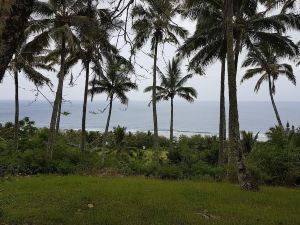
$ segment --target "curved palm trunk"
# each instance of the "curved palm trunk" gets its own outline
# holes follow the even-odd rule
[[[257,191],[258,189],[257,183],[254,180],[249,174],[243,160],[243,157],[240,145],[239,120],[237,101],[236,71],[235,64],[233,45],[234,41],[233,34],[233,0],[226,0],[226,26],[227,48],[227,56],[228,74],[229,96],[229,141],[230,151],[235,153],[236,161],[237,162],[238,176],[239,183],[242,190],[253,191]]]
[[[83,151],[85,150],[86,136],[86,117],[87,105],[88,91],[89,73],[89,62],[88,60],[85,66],[86,68],[85,86],[84,93],[83,109],[82,114],[82,123],[81,144],[81,151]]]
[[[55,131],[57,120],[57,118],[62,96],[63,85],[65,73],[65,66],[66,46],[66,39],[64,34],[62,34],[61,41],[62,45],[61,56],[61,61],[59,78],[58,83],[57,90],[53,107],[51,119],[50,126],[48,141],[48,151],[50,159],[52,159],[53,153],[53,147],[55,139],[55,135],[56,129]]]
[[[171,99],[171,112],[170,127],[170,148],[173,149],[173,119],[174,111],[173,100],[173,96]]]
[[[14,74],[15,86],[15,119],[14,132],[15,148],[16,152],[18,150],[19,136],[19,98],[18,77],[18,73],[16,70]]]
[[[24,36],[24,31],[27,25],[28,18],[29,18],[32,11],[33,7],[34,0],[15,0],[13,1],[1,1],[0,12],[0,82],[2,81],[3,77],[8,65],[10,62],[13,55],[20,44],[23,40]]]
[[[154,63],[153,74],[153,78],[152,101],[153,116],[154,134],[153,142],[154,146],[154,150],[156,151],[156,155],[158,156],[159,147],[158,132],[157,111],[157,107],[156,109],[157,102],[156,97],[156,84],[157,76],[156,78],[157,70],[157,56],[158,46],[158,42],[157,39],[155,43],[154,56]]]
[[[280,116],[275,103],[274,98],[272,91],[272,88],[271,77],[269,74],[268,76],[269,92],[272,104],[276,117],[277,121],[279,126],[283,128],[283,127]]]
[[[112,110],[113,99],[113,95],[112,97],[111,95],[109,105],[109,109],[106,125],[104,135],[103,141],[103,145],[105,145],[106,140],[108,133],[111,116]]]
[[[219,143],[220,141],[218,160],[218,164],[221,165],[223,164],[224,160],[225,145],[226,139],[226,118],[225,99],[225,75],[226,65],[226,61],[225,56],[221,61],[221,79],[220,98],[220,112],[219,131]]]

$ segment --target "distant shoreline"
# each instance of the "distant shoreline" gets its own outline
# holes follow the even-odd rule
[[[177,138],[181,135],[190,136],[196,135],[209,136],[217,136],[219,128],[219,103],[216,101],[196,101],[192,104],[177,100],[174,105],[174,134]],[[152,115],[151,108],[148,107],[148,101],[144,100],[130,100],[127,108],[116,101],[113,106],[110,129],[119,125],[127,128],[127,131],[133,132],[147,132],[153,129]],[[271,102],[265,101],[239,101],[239,114],[240,130],[251,131],[255,134],[260,131],[259,140],[264,141],[267,139],[265,134],[269,129],[277,124]],[[20,100],[20,119],[27,116],[34,121],[37,127],[49,127],[52,109],[48,102],[41,100],[36,101]],[[106,123],[107,115],[107,111],[103,113],[101,112],[108,103],[104,101],[99,100],[88,103],[88,111],[86,125],[87,129],[91,131],[102,131]],[[69,115],[61,117],[61,129],[72,129],[77,130],[81,128],[82,105],[82,101],[76,100],[63,103],[63,111]],[[284,125],[288,122],[296,127],[300,127],[300,102],[292,101],[278,101],[277,105],[281,115]],[[161,135],[169,138],[170,106],[169,102],[160,102],[157,107],[158,111],[158,123]],[[0,120],[2,124],[9,121],[14,121],[14,100],[0,100]],[[227,111],[226,113],[228,122],[228,105],[226,105]]]
[[[178,138],[181,136],[185,136],[190,137],[198,135],[206,137],[205,136],[213,137],[211,136],[218,136],[218,133],[212,132],[193,131],[189,131],[185,130],[181,131],[182,130],[174,130],[173,133],[174,136]],[[125,131],[135,133],[139,132],[146,133],[149,131],[153,134],[153,130],[144,130],[132,129],[128,129]],[[158,130],[159,135],[168,138],[169,136],[169,130]],[[267,141],[267,137],[265,134],[261,133],[259,133],[258,138],[259,141]],[[86,128],[86,130],[90,132],[93,131],[98,132],[96,131],[103,132],[104,132],[104,129],[98,129],[90,128]],[[80,129],[81,128],[73,129],[69,129],[65,128],[67,129],[62,129],[62,131],[67,132],[65,131],[74,130],[79,131]]]

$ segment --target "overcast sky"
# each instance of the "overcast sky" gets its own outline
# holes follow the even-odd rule
[[[198,92],[198,101],[219,101],[220,79],[220,63],[216,62],[206,70],[206,75],[202,76],[196,76],[189,81],[188,85],[195,87]],[[151,70],[153,63],[153,59],[146,54],[150,52],[149,44],[143,48],[143,51],[137,54],[136,60],[138,64],[135,68],[137,76],[133,76],[133,80],[137,82],[139,86],[139,91],[130,92],[128,95],[131,100],[150,100],[150,93],[144,94],[142,89],[151,84]],[[237,80],[238,86],[238,101],[269,101],[268,89],[265,83],[257,94],[253,90],[258,77],[240,84],[240,80],[245,70],[239,67]],[[276,82],[277,92],[275,98],[278,101],[300,101],[300,67],[294,67],[294,71],[299,85],[295,87],[285,78],[281,78]],[[83,100],[84,82],[84,72],[81,68],[81,64],[79,64],[72,69],[72,73],[76,79],[81,70],[82,72],[81,76],[77,79],[76,83],[73,87],[69,87],[70,76],[65,78],[64,97],[67,100]],[[14,83],[12,77],[7,73],[3,81],[0,85],[0,100],[14,100]],[[19,82],[20,86],[20,100],[32,100],[36,97],[30,90],[34,88],[21,73]],[[176,47],[166,44],[164,45],[164,57],[162,57],[162,46],[160,46],[159,62],[158,65],[163,72],[166,66],[165,62],[171,59],[175,56]],[[191,35],[193,33],[195,24],[178,18],[176,20],[177,24],[189,30]],[[295,40],[300,41],[300,33],[292,32],[288,34]],[[129,48],[125,46],[122,48],[121,53],[124,56],[129,56]],[[41,90],[45,95],[51,99],[53,99],[53,95],[45,88]],[[52,73],[47,74],[55,85],[56,83],[56,75]],[[105,100],[107,96],[103,95],[95,96],[95,100]],[[182,64],[183,73],[186,73],[186,69],[187,61],[185,60]],[[244,54],[243,52],[240,61],[241,63],[244,58]],[[38,99],[43,100],[42,95]],[[141,65],[145,69],[140,68]],[[141,77],[140,75],[144,76],[145,78]]]

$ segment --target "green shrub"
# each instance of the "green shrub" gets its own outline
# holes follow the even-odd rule
[[[257,144],[247,159],[247,163],[249,167],[252,172],[259,180],[262,183],[277,185],[294,185],[300,183],[300,149],[293,145],[291,142],[283,146],[281,141],[276,140],[274,144],[274,140],[271,140],[271,142]]]
[[[127,128],[118,126],[113,128],[114,142],[116,147],[120,150],[123,145],[124,145],[124,141],[126,133],[126,129]]]
[[[182,169],[178,166],[170,164],[168,164],[160,166],[157,172],[157,173],[161,179],[178,179],[183,178],[183,173]]]

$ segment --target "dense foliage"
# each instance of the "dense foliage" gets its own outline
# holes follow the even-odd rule
[[[80,131],[70,130],[60,133],[56,142],[52,161],[47,156],[47,143],[48,129],[37,129],[29,118],[24,118],[20,123],[20,143],[19,150],[15,152],[13,135],[14,127],[13,123],[7,123],[0,126],[0,172],[1,176],[10,175],[58,174],[89,174],[112,175],[140,175],[165,179],[198,179],[223,180],[226,176],[226,166],[218,166],[218,156],[219,142],[217,137],[202,137],[198,135],[190,137],[181,136],[174,141],[174,147],[170,148],[168,139],[160,136],[160,144],[159,161],[155,160],[153,146],[153,134],[140,132],[135,133],[127,132],[125,127],[115,127],[113,131],[108,133],[104,147],[102,148],[103,134],[99,132],[88,132],[87,141],[89,151],[80,152]],[[279,127],[270,129],[267,135],[269,139],[267,142],[257,142],[255,137],[251,133],[243,132],[242,144],[249,168],[261,183],[276,185],[288,185],[292,186],[300,184],[300,130],[284,130]]]
[[[280,127],[272,128],[267,134],[269,141],[262,143],[257,143],[250,154],[248,158],[248,162],[249,166],[258,179],[262,182],[267,184],[290,185],[294,186],[300,184],[300,129],[292,130],[288,132]]]

